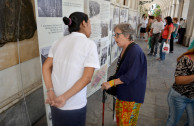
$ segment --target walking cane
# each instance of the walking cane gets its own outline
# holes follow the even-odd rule
[[[104,115],[105,105],[106,93],[105,95],[106,91],[107,90],[103,90],[103,95],[102,100],[103,106],[102,119],[102,126],[104,126]]]
[[[115,111],[115,107],[116,99],[113,95],[113,119],[114,121]]]

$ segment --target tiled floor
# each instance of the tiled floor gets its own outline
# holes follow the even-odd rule
[[[148,71],[147,84],[145,100],[144,104],[141,107],[138,121],[137,126],[165,126],[166,121],[168,114],[168,109],[167,98],[168,92],[170,88],[174,81],[174,73],[176,65],[176,58],[181,54],[187,50],[187,48],[182,46],[175,43],[174,46],[174,53],[173,53],[166,55],[166,60],[163,62],[157,61],[155,57],[148,56],[146,55],[150,52],[149,51],[146,44],[143,40],[137,39],[135,42],[141,46],[147,57],[148,67]],[[87,111],[87,115],[86,126],[101,126],[102,114],[102,92],[99,90],[91,96],[88,99]],[[105,106],[105,126],[116,126],[116,124],[114,120],[113,122],[112,111],[112,97],[108,96]],[[45,126],[47,125],[45,116],[36,124],[33,126]],[[114,74],[114,70],[116,62],[114,62],[109,69],[108,75],[110,75]],[[184,114],[179,123],[178,126],[183,126],[186,120],[186,115]]]

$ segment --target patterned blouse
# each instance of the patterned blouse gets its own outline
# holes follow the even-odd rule
[[[184,56],[178,61],[175,73],[175,77],[178,76],[182,76],[193,75],[194,73],[194,63],[191,59],[186,56]],[[181,84],[177,85],[175,82],[173,85],[173,89],[175,90],[182,95],[183,95],[191,99],[194,99],[194,82],[192,82],[188,84]]]

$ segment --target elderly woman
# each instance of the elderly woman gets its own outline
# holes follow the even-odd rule
[[[130,24],[119,24],[115,26],[114,30],[115,34],[114,37],[116,42],[118,46],[122,48],[122,51],[118,60],[117,66],[118,64],[120,68],[116,68],[118,72],[115,73],[116,79],[111,80],[102,84],[102,89],[108,89],[113,86],[117,86],[116,114],[117,124],[119,126],[127,126],[131,125],[135,126],[138,118],[139,110],[141,105],[144,101],[144,97],[145,93],[147,76],[147,61],[144,53],[141,48],[137,44],[133,43],[133,38],[132,36],[134,32]]]
[[[193,48],[180,56],[177,60],[177,64],[175,74],[175,82],[172,87],[168,95],[169,114],[166,126],[176,126],[178,123],[184,111],[186,110],[187,116],[187,124],[184,125],[187,126],[194,126],[194,48]]]

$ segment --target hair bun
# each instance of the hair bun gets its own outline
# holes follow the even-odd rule
[[[65,25],[69,25],[70,21],[69,18],[65,17],[63,17],[63,21]]]

